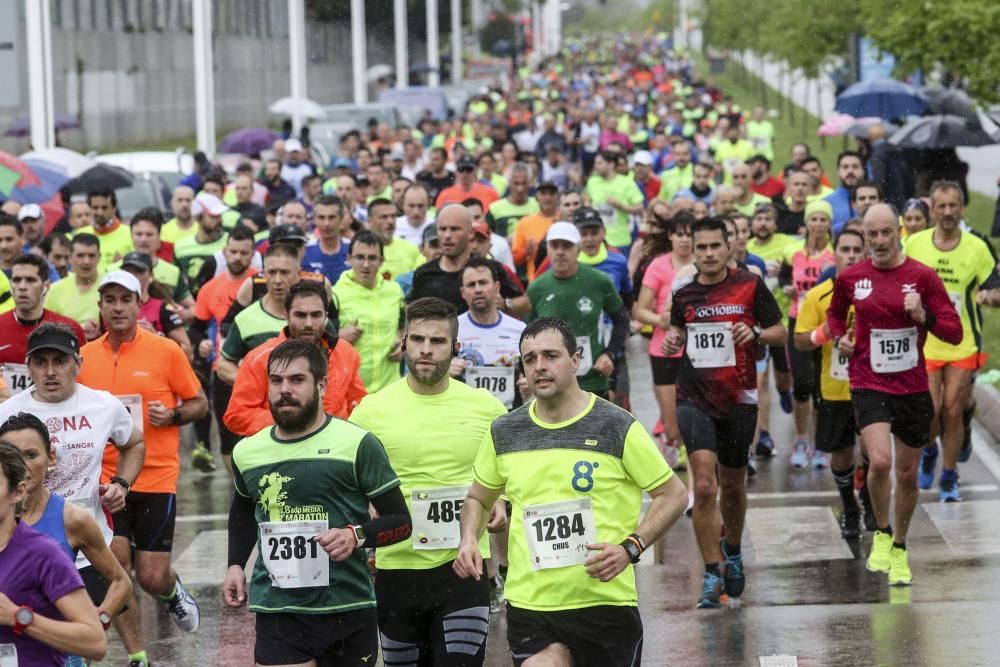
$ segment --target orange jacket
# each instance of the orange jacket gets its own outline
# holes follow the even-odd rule
[[[267,360],[271,351],[287,339],[287,326],[278,336],[260,345],[245,357],[239,368],[228,407],[224,416],[224,423],[229,430],[238,435],[249,436],[273,424],[273,420],[268,403],[268,385]],[[347,342],[333,339],[334,347],[330,347],[331,339],[325,335],[323,346],[328,352],[328,369],[327,386],[323,399],[324,413],[346,420],[355,407],[367,394],[359,374],[360,358],[356,350]]]

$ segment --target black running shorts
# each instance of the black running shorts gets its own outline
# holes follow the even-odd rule
[[[171,493],[152,493],[131,491],[127,496],[124,509],[112,515],[114,536],[127,538],[136,550],[154,552],[171,552],[176,518],[176,495]]]
[[[816,449],[822,452],[830,453],[847,449],[854,446],[858,431],[853,408],[851,401],[821,401],[817,407],[816,428]]]
[[[298,664],[316,660],[318,667],[333,667],[341,665],[366,665],[373,667],[378,659],[378,628],[375,608],[332,614],[256,613],[256,626],[255,661],[262,665],[281,665]]]
[[[929,392],[921,392],[913,394],[898,395],[865,389],[851,391],[857,427],[861,430],[870,425],[883,422],[891,424],[891,433],[906,445],[915,448],[921,448],[929,443],[929,433],[934,413],[933,402]]]
[[[654,386],[675,385],[679,371],[680,365],[680,357],[662,357],[650,355],[650,362]]]
[[[507,634],[512,660],[518,667],[551,644],[560,643],[569,647],[575,667],[636,667],[640,665],[643,641],[643,626],[637,607],[605,605],[566,610],[541,612],[515,607],[507,603]]]
[[[752,443],[756,429],[758,410],[758,405],[739,404],[733,407],[732,412],[724,417],[713,417],[691,403],[682,402],[677,405],[676,411],[680,434],[689,454],[698,450],[709,450],[716,454],[718,463],[729,468],[741,468],[747,465],[749,458],[749,448]]]

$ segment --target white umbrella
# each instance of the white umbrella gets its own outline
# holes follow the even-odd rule
[[[369,82],[373,82],[391,76],[395,70],[390,66],[386,64],[376,64],[368,69],[366,76]]]
[[[47,149],[29,152],[19,156],[23,160],[33,160],[55,165],[66,171],[69,177],[73,178],[98,165],[96,161],[77,152],[63,147],[54,147]]]
[[[300,98],[284,97],[273,102],[268,109],[273,114],[285,116],[298,116],[316,119],[322,119],[327,115],[321,104],[305,98]]]

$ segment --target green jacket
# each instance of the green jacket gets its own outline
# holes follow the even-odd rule
[[[368,289],[355,281],[353,269],[343,272],[333,287],[333,292],[338,304],[341,328],[357,323],[364,332],[353,345],[361,357],[360,374],[369,395],[400,378],[400,363],[387,358],[395,346],[400,327],[404,303],[403,293],[399,284],[392,280],[385,280],[380,274],[373,289]]]

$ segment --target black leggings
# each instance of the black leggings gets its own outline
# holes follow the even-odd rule
[[[803,402],[813,400],[816,394],[816,366],[815,351],[799,351],[794,344],[795,318],[789,316],[788,328],[789,333],[786,347],[792,375],[793,395],[796,401]]]

